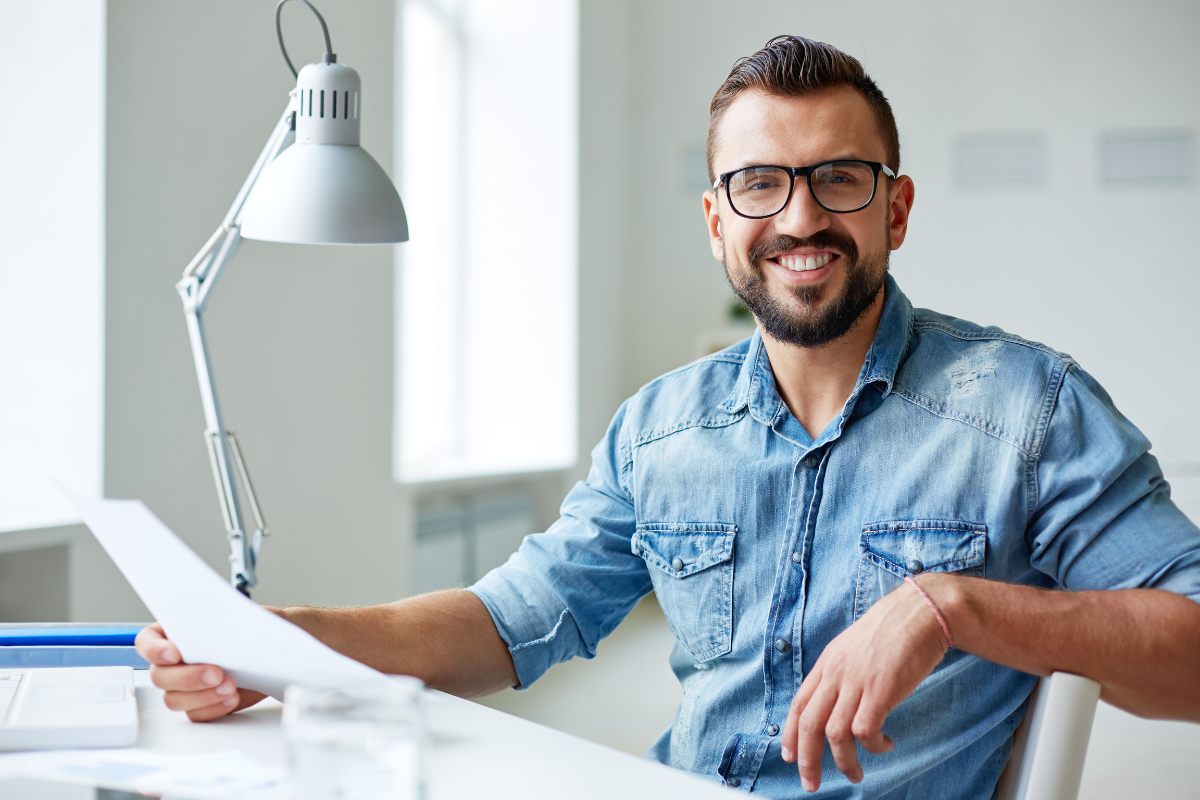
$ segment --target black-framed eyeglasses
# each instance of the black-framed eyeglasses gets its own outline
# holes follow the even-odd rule
[[[895,173],[883,163],[861,160],[838,160],[805,167],[787,167],[771,165],[750,166],[721,174],[712,186],[716,192],[723,183],[731,209],[740,216],[752,219],[763,219],[777,214],[786,207],[793,193],[796,178],[805,177],[813,200],[825,210],[835,213],[850,213],[868,207],[875,195],[878,175],[881,171],[890,178],[896,178]]]

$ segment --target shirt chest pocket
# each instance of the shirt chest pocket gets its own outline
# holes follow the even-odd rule
[[[954,520],[918,519],[874,522],[863,526],[860,541],[861,558],[858,570],[855,595],[854,620],[858,619],[877,601],[900,585],[907,576],[928,572],[948,572],[977,577],[985,577],[986,525]]]
[[[732,644],[732,614],[735,525],[718,523],[646,523],[638,526],[632,540],[632,551],[643,558],[648,566],[655,592],[673,633],[682,647],[698,664],[728,653]]]

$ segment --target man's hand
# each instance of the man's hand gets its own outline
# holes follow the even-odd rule
[[[828,739],[836,765],[854,784],[864,777],[858,761],[855,740],[871,753],[890,752],[894,742],[880,731],[886,717],[940,662],[949,646],[935,616],[914,588],[902,585],[872,606],[860,619],[830,642],[804,680],[790,707],[781,742],[783,760],[797,763],[804,790],[813,792],[820,787],[824,746]]]
[[[184,664],[178,648],[168,640],[161,625],[156,623],[140,631],[135,640],[136,652],[151,663],[150,676],[153,683],[165,691],[164,702],[170,710],[185,711],[192,721],[210,721],[259,702],[266,695],[237,687],[233,679],[225,675],[219,667],[212,665],[194,665]]]

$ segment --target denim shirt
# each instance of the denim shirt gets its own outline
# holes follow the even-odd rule
[[[826,747],[821,788],[814,796],[803,792],[795,767],[780,758],[780,732],[795,692],[828,643],[910,574],[925,571],[983,577],[1010,583],[1075,590],[1159,587],[1200,600],[1200,531],[1176,507],[1146,438],[1116,410],[1106,392],[1068,356],[1004,332],[914,308],[889,276],[880,327],[842,412],[814,440],[781,401],[760,335],[655,379],[622,405],[594,455],[590,474],[564,499],[559,520],[546,533],[530,535],[510,560],[474,585],[512,655],[521,686],[526,688],[554,664],[578,656],[588,658],[644,595],[653,590],[677,641],[670,662],[684,693],[674,723],[651,747],[649,758],[770,797],[991,798],[1036,678],[955,649],[888,717],[882,729],[896,741],[894,751],[876,756],[858,748],[865,778],[853,786],[838,772]]]

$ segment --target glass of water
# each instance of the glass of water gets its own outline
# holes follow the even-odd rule
[[[336,690],[289,686],[285,691],[283,726],[287,763],[289,800],[422,800],[425,735],[422,697],[425,684],[415,678],[392,675],[384,685]]]

